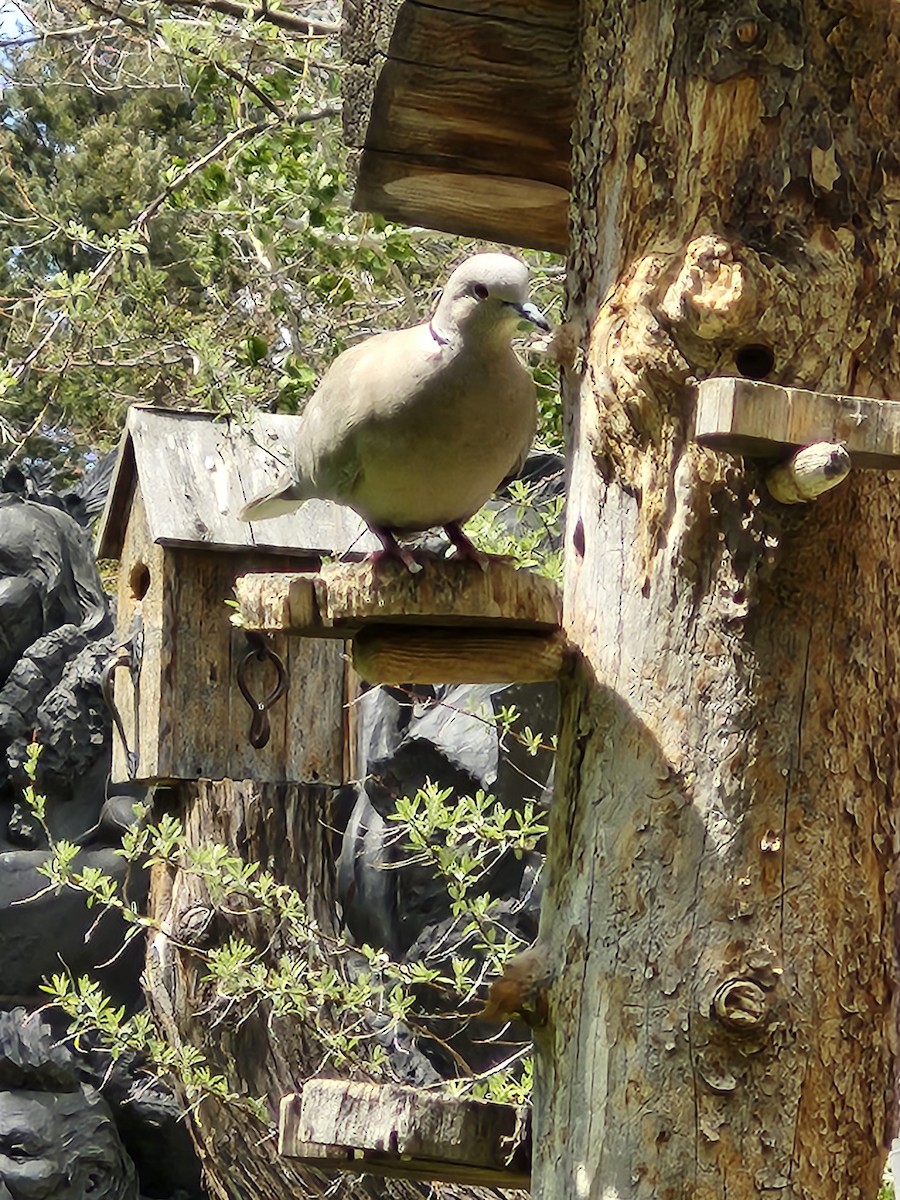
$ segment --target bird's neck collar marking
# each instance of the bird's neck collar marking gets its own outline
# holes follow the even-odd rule
[[[429,330],[435,342],[441,347],[449,343],[449,338],[445,337],[435,329],[433,322],[429,321]]]

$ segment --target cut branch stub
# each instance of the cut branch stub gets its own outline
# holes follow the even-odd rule
[[[713,1014],[722,1025],[735,1032],[753,1032],[758,1030],[765,1021],[767,1009],[767,995],[763,987],[756,980],[735,978],[727,980],[716,992],[713,1002]]]
[[[845,447],[838,443],[824,442],[804,447],[784,463],[773,469],[766,477],[766,485],[773,498],[784,504],[798,504],[807,503],[841,483],[848,476],[851,466],[851,457]]]

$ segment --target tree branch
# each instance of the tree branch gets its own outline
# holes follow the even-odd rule
[[[275,8],[270,8],[265,1],[259,5],[244,3],[239,0],[178,0],[178,3],[170,5],[170,9],[207,9],[243,20],[249,18],[256,20],[265,20],[277,26],[303,35],[309,38],[326,37],[339,33],[342,27],[342,22],[328,22],[311,19]],[[86,0],[87,6],[98,11],[109,12],[105,8],[91,0]],[[131,21],[119,13],[115,13],[116,20]]]
[[[130,225],[130,230],[143,232],[147,225],[169,199],[193,177],[224,154],[234,144],[274,130],[282,123],[279,119],[250,124],[235,130],[222,139],[207,153],[186,166],[135,218]],[[68,319],[66,311],[59,311],[40,340],[10,372],[14,382],[21,382],[32,365]],[[87,278],[89,287],[100,284],[123,253],[122,247],[109,249]],[[340,113],[340,105],[334,104],[292,115],[291,123],[302,124],[329,118]],[[19,442],[14,453],[20,449],[23,443]]]

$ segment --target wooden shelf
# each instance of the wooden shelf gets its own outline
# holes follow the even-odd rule
[[[849,452],[853,467],[900,469],[900,404],[896,401],[822,393],[740,378],[718,377],[705,380],[698,386],[694,422],[694,438],[704,445],[742,455],[783,459],[787,452],[818,443],[842,443]]]
[[[491,559],[485,569],[466,560],[423,558],[423,569],[415,575],[394,561],[329,564],[314,573],[257,573],[240,576],[234,586],[243,625],[248,630],[285,633],[301,636],[353,639],[353,659],[358,672],[370,683],[424,683],[535,682],[558,678],[565,662],[566,645],[560,630],[561,598],[556,583],[499,559]]]
[[[279,1154],[319,1168],[418,1180],[525,1189],[530,1186],[531,1148],[531,1109],[524,1107],[441,1095],[408,1087],[323,1079],[306,1081],[300,1093],[283,1097],[280,1110]]]

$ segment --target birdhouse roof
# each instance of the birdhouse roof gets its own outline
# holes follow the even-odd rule
[[[343,553],[351,548],[362,553],[378,545],[358,516],[348,508],[321,500],[309,500],[291,515],[248,524],[235,516],[246,502],[271,487],[290,461],[290,449],[300,417],[262,413],[250,424],[242,424],[233,418],[195,411],[174,411],[136,404],[129,411],[110,490],[97,535],[98,558],[119,558],[135,488],[140,487],[151,538],[159,544],[231,551],[254,549],[264,552],[304,556]]]
[[[357,149],[355,207],[403,222],[521,246],[564,252],[568,246],[571,134],[575,107],[578,0],[372,0],[344,0],[343,58],[349,64],[343,76],[345,142]]]

